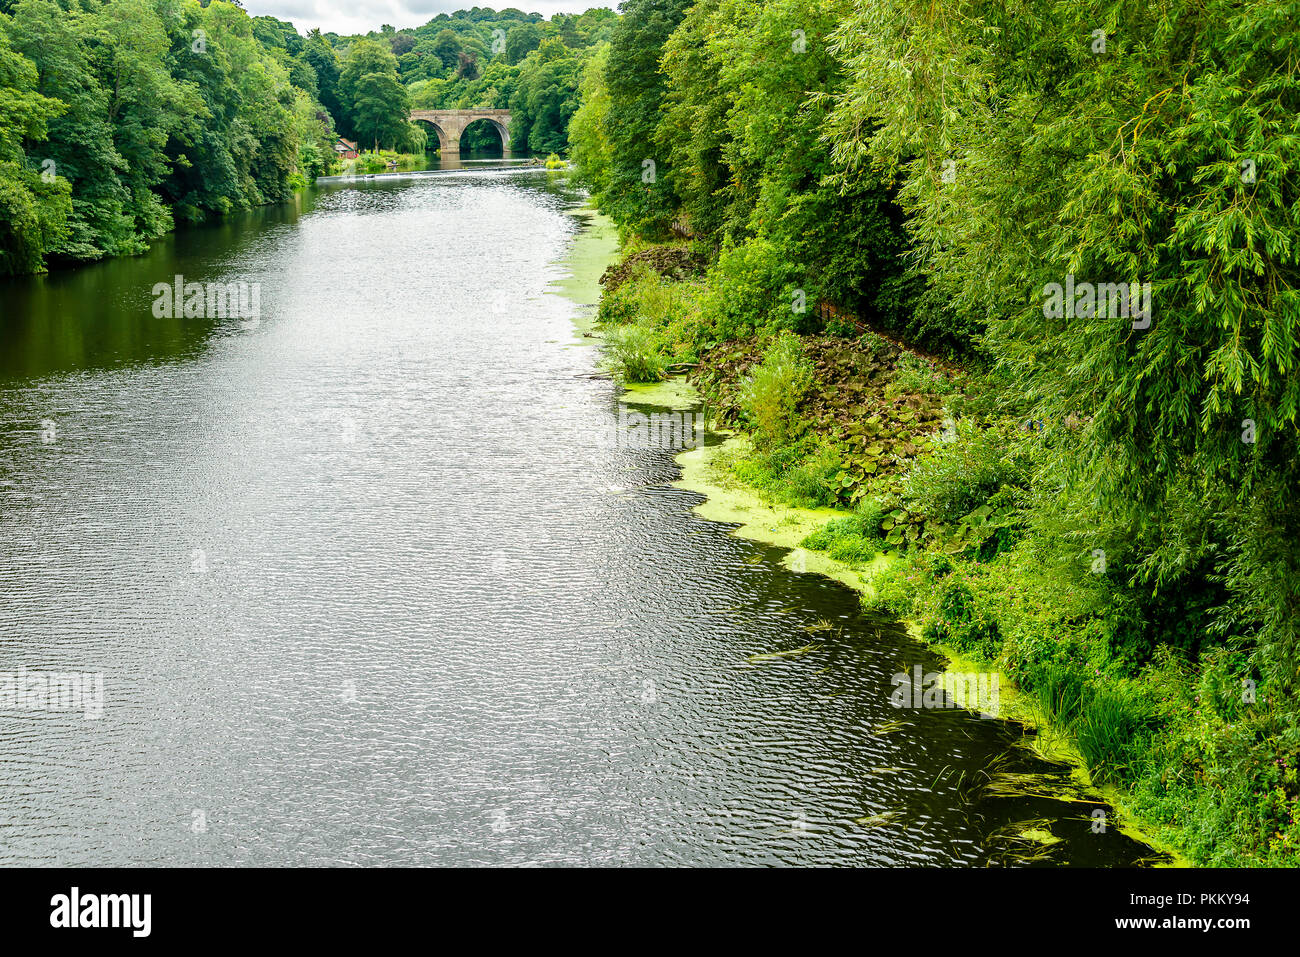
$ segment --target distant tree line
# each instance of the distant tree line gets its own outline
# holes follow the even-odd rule
[[[342,37],[314,30],[303,36],[291,24],[268,16],[252,17],[236,3],[189,0],[0,0],[0,274],[25,274],[60,265],[141,252],[179,220],[194,221],[279,200],[334,167],[337,136],[358,140],[362,147],[419,152],[438,145],[428,129],[407,120],[412,109],[511,109],[513,146],[540,152],[564,152],[584,67],[596,45],[608,38],[619,17],[608,8],[545,19],[538,15],[478,8],[438,16],[420,28],[399,31],[388,25],[365,36]],[[497,134],[484,124],[469,129],[461,142],[471,149],[498,146]]]
[[[232,4],[217,1],[205,7],[192,0],[83,0],[75,5],[47,0],[0,2],[0,274],[38,271],[48,263],[71,263],[140,252],[179,219],[191,221],[286,198],[291,190],[327,170],[333,157],[334,121],[319,102],[312,68],[293,54],[285,40]]]
[[[320,96],[343,132],[368,143],[376,137],[394,147],[418,145],[418,135],[399,129],[409,109],[511,109],[513,118],[511,141],[516,149],[550,153],[567,151],[569,123],[578,106],[578,89],[586,62],[596,46],[609,38],[619,17],[610,9],[592,9],[580,15],[557,15],[549,20],[513,9],[499,11],[479,8],[440,15],[419,28],[398,31],[387,25],[364,36],[310,35],[308,54],[320,80]],[[489,129],[472,127],[462,142],[471,150],[496,145],[496,134]],[[358,93],[357,83],[371,72],[388,78]],[[429,138],[428,147],[437,147],[437,138]]]

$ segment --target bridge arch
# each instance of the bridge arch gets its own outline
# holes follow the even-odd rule
[[[420,117],[412,116],[412,122],[417,122],[425,124],[436,138],[438,143],[440,151],[444,157],[450,152],[448,148],[448,139],[446,131],[438,124],[431,120]]]
[[[485,124],[490,128],[495,131],[500,140],[502,152],[510,152],[510,134],[508,126],[495,118],[484,117],[475,119],[466,124],[465,132],[469,132],[469,128],[481,123]]]
[[[503,152],[510,149],[509,127],[511,119],[510,110],[412,110],[409,118],[413,122],[419,121],[429,124],[437,134],[441,153],[444,157],[459,154],[461,137],[468,126],[482,120],[488,121],[502,139]]]

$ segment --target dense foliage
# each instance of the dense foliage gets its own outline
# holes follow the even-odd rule
[[[902,557],[873,583],[876,604],[921,623],[927,636],[996,662],[1069,731],[1090,767],[1201,862],[1294,864],[1300,855],[1300,473],[1300,0],[1035,0],[1013,7],[984,0],[630,0],[620,8],[551,17],[478,7],[360,36],[309,33],[215,0],[0,0],[0,275],[140,251],[172,225],[280,199],[333,164],[336,133],[373,148],[420,152],[439,140],[407,117],[412,109],[510,108],[514,148],[571,155],[585,184],[622,230],[626,261],[610,273],[600,309],[614,369],[627,379],[655,379],[689,368],[725,421],[750,431],[751,449],[731,463],[739,477],[786,501],[853,510],[805,544],[856,563],[886,551]],[[484,122],[466,130],[465,149],[500,147]]]
[[[480,8],[439,15],[420,28],[398,31],[388,25],[365,36],[343,37],[314,30],[303,37],[289,22],[248,15],[237,3],[191,0],[0,0],[0,274],[31,273],[47,267],[141,252],[178,219],[193,221],[284,199],[296,188],[337,167],[335,144],[341,134],[376,152],[358,163],[358,169],[382,168],[379,151],[418,153],[438,148],[438,138],[427,125],[408,121],[411,109],[509,108],[513,114],[512,146],[544,154],[565,152],[585,66],[613,31],[618,17],[608,8],[552,17]],[[501,149],[499,135],[485,122],[467,129],[462,148]]]
[[[4,166],[0,181],[0,274],[38,271],[48,262],[77,262],[139,252],[180,218],[191,220],[287,198],[292,189],[327,170],[333,157],[333,123],[317,100],[312,74],[289,53],[279,32],[274,43],[261,39],[260,23],[232,4],[216,2],[204,7],[191,0],[94,0],[73,4],[48,0],[18,0],[0,14],[0,137]]]
[[[712,0],[630,3],[607,47],[588,63],[570,136],[581,175],[621,228],[631,255],[601,303],[616,369],[631,379],[688,367],[726,420],[751,432],[752,450],[730,464],[738,476],[789,502],[852,507],[854,514],[805,543],[851,559],[889,550],[904,557],[874,583],[880,606],[923,623],[928,636],[1001,664],[1069,732],[1097,778],[1123,786],[1132,804],[1202,862],[1295,863],[1300,850],[1300,505],[1296,498],[1300,419],[1300,5],[1294,0],[1127,2],[1042,0],[1012,7],[983,0]],[[663,241],[706,260],[688,276],[656,269],[648,250]]]
[[[512,8],[500,11],[477,7],[450,14],[441,14],[421,27],[402,31],[385,26],[363,38],[326,35],[342,62],[362,43],[382,45],[395,56],[395,74],[406,88],[413,109],[508,109],[512,111],[511,147],[536,153],[567,152],[569,124],[578,104],[578,89],[587,60],[612,31],[618,18],[611,9],[595,8],[579,15],[558,14],[548,20]],[[471,150],[500,149],[499,137],[485,123],[469,127],[461,144]],[[344,132],[358,132],[348,119],[335,112]],[[429,149],[436,148],[439,140],[429,131]],[[341,96],[342,110],[345,114],[349,97]]]

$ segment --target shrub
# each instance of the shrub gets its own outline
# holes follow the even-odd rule
[[[995,429],[979,430],[966,423],[960,423],[956,441],[940,445],[932,455],[918,458],[904,484],[905,498],[930,519],[946,525],[954,524],[987,502],[1004,485],[1023,486],[1029,479],[1029,464],[1017,456],[1007,454],[1007,438]]]
[[[858,513],[846,518],[833,520],[809,535],[800,543],[803,547],[828,553],[833,559],[850,563],[868,563],[880,552],[883,545],[880,533],[880,527],[883,516],[879,504],[869,500],[859,509]]]
[[[790,444],[805,427],[796,415],[798,403],[813,382],[812,365],[804,355],[801,341],[792,334],[783,334],[775,339],[768,349],[763,360],[741,386],[739,402],[745,420],[751,431],[755,447],[764,450]]]
[[[618,327],[610,331],[607,340],[607,363],[612,373],[623,382],[654,382],[662,380],[665,374],[665,364],[652,332],[642,326],[633,324]]]
[[[989,661],[997,660],[1002,646],[1002,637],[998,622],[974,592],[967,581],[951,577],[931,584],[937,591],[937,598],[932,615],[928,617],[922,634],[926,641],[948,643],[961,652]]]
[[[808,536],[807,547],[825,550],[827,545],[818,543],[823,541],[830,542],[847,537],[857,537],[882,541],[881,524],[885,514],[876,499],[865,499],[853,514],[845,518],[833,520],[817,531]]]
[[[818,280],[819,292],[832,303],[851,312],[865,322],[915,340],[915,328],[911,318],[914,300],[924,281],[908,273],[906,229],[902,212],[891,201],[889,188],[869,171],[840,180],[823,179],[820,183],[789,195],[772,233],[788,259],[801,264]],[[831,328],[832,334],[847,330]]]
[[[935,366],[929,361],[909,352],[902,352],[897,359],[894,381],[901,389],[911,392],[935,395],[947,395],[955,392],[955,387],[950,379],[936,370]]]
[[[786,330],[801,332],[811,331],[816,321],[815,292],[807,288],[795,266],[772,242],[757,237],[743,245],[725,248],[707,274],[705,294],[702,303],[703,319],[719,341],[747,338],[759,333]],[[795,312],[795,291],[802,288],[805,312]]]
[[[838,494],[833,478],[841,467],[838,451],[828,444],[806,438],[796,444],[764,451],[757,451],[731,464],[731,469],[739,480],[768,496],[786,504],[804,508],[827,507],[836,503]]]

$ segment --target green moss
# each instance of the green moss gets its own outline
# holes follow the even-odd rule
[[[660,382],[650,383],[628,383],[624,385],[625,396],[632,402],[676,410],[687,410],[697,408],[700,402],[700,395],[683,377],[674,377]]]
[[[585,308],[580,313],[575,323],[580,334],[590,333],[595,324],[595,311],[601,297],[600,277],[618,252],[617,229],[611,220],[589,207],[580,211],[582,224],[561,264],[567,274],[550,285],[554,292]]]
[[[676,486],[705,495],[705,500],[694,510],[704,518],[739,526],[735,533],[743,537],[790,549],[784,560],[785,565],[795,571],[822,574],[856,589],[872,592],[867,580],[883,571],[893,559],[883,552],[863,567],[852,567],[825,554],[802,547],[801,543],[842,513],[825,507],[802,508],[781,503],[736,480],[726,463],[737,457],[743,457],[750,447],[747,439],[733,435],[721,443],[684,452],[676,458],[684,471]]]

